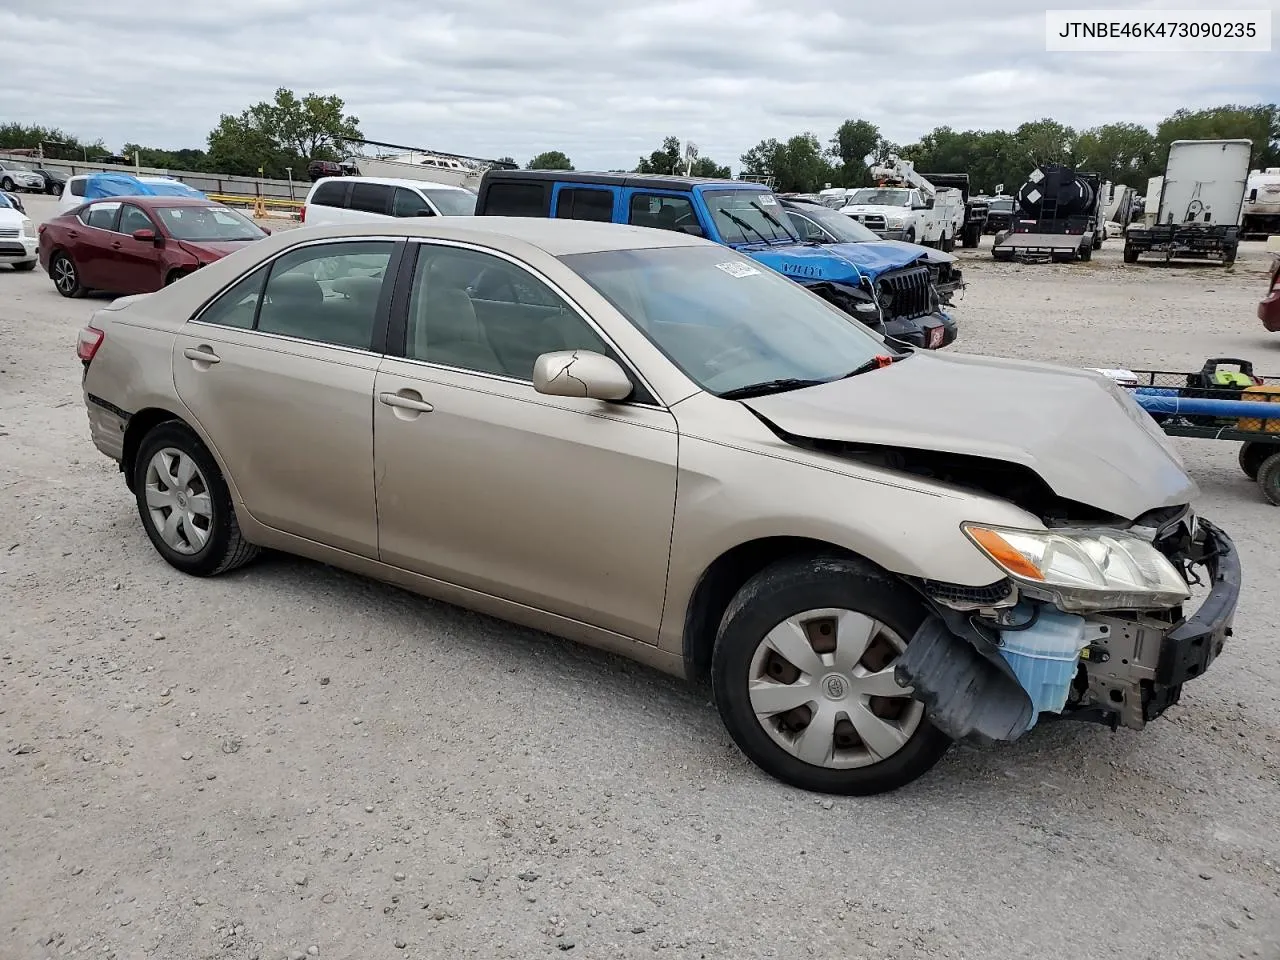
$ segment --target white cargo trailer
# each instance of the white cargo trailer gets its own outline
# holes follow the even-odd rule
[[[1261,239],[1280,234],[1280,167],[1269,167],[1263,170],[1255,170],[1249,176],[1241,223],[1241,236],[1246,239],[1256,237]]]
[[[1142,252],[1162,252],[1166,259],[1178,258],[1221,259],[1225,266],[1234,262],[1239,242],[1239,226],[1253,144],[1247,139],[1174,141],[1171,145],[1164,175],[1157,188],[1154,177],[1149,186],[1145,223],[1130,225],[1125,234],[1124,262],[1134,263]],[[1158,198],[1151,196],[1153,190],[1158,193]]]

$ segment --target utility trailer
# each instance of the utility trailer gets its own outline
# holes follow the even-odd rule
[[[937,188],[959,190],[964,203],[964,219],[960,234],[961,243],[964,248],[976,248],[979,244],[986,227],[989,209],[986,199],[973,196],[970,190],[970,178],[967,173],[949,174],[922,173],[920,176]]]
[[[1016,204],[1011,228],[996,235],[991,255],[998,260],[1051,260],[1055,262],[1089,261],[1102,239],[1100,219],[1104,200],[1101,178],[1095,173],[1081,173],[1060,164],[1044,164],[1036,169],[1015,195]]]
[[[1252,143],[1249,139],[1176,140],[1171,144],[1164,176],[1151,179],[1143,223],[1132,223],[1125,230],[1124,263],[1137,263],[1142,253],[1163,253],[1163,259],[1218,259],[1227,267],[1235,262],[1240,236],[1240,221],[1249,173]]]

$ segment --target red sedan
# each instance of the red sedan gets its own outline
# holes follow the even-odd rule
[[[1280,253],[1278,253],[1272,269],[1268,293],[1259,304],[1257,313],[1262,322],[1265,329],[1272,332],[1280,332]]]
[[[202,266],[239,249],[269,233],[235,210],[202,198],[130,196],[92,201],[50,220],[39,226],[39,260],[62,296],[79,297],[90,289],[123,295],[153,292]]]

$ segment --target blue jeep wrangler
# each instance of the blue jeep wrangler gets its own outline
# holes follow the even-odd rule
[[[885,241],[827,244],[803,241],[772,190],[754,182],[621,173],[581,173],[573,171],[488,170],[481,180],[475,215],[550,217],[612,222],[681,231],[725,244],[800,283],[879,333],[918,348],[937,349],[956,340],[956,321],[943,309],[927,265],[927,251]]]

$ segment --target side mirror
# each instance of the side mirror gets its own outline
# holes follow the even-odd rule
[[[414,217],[429,217],[434,216],[434,212],[426,208],[422,208],[415,212]]]
[[[148,228],[144,228],[133,231],[132,235],[133,239],[142,242],[149,242],[153,243],[157,241],[157,236],[154,230]]]
[[[605,401],[621,401],[632,394],[634,386],[625,372],[614,360],[595,352],[584,350],[565,350],[543,354],[536,359],[533,370],[533,385],[538,393],[554,396],[590,398]]]
[[[269,228],[264,226],[259,227],[265,235],[271,235],[273,231]]]

